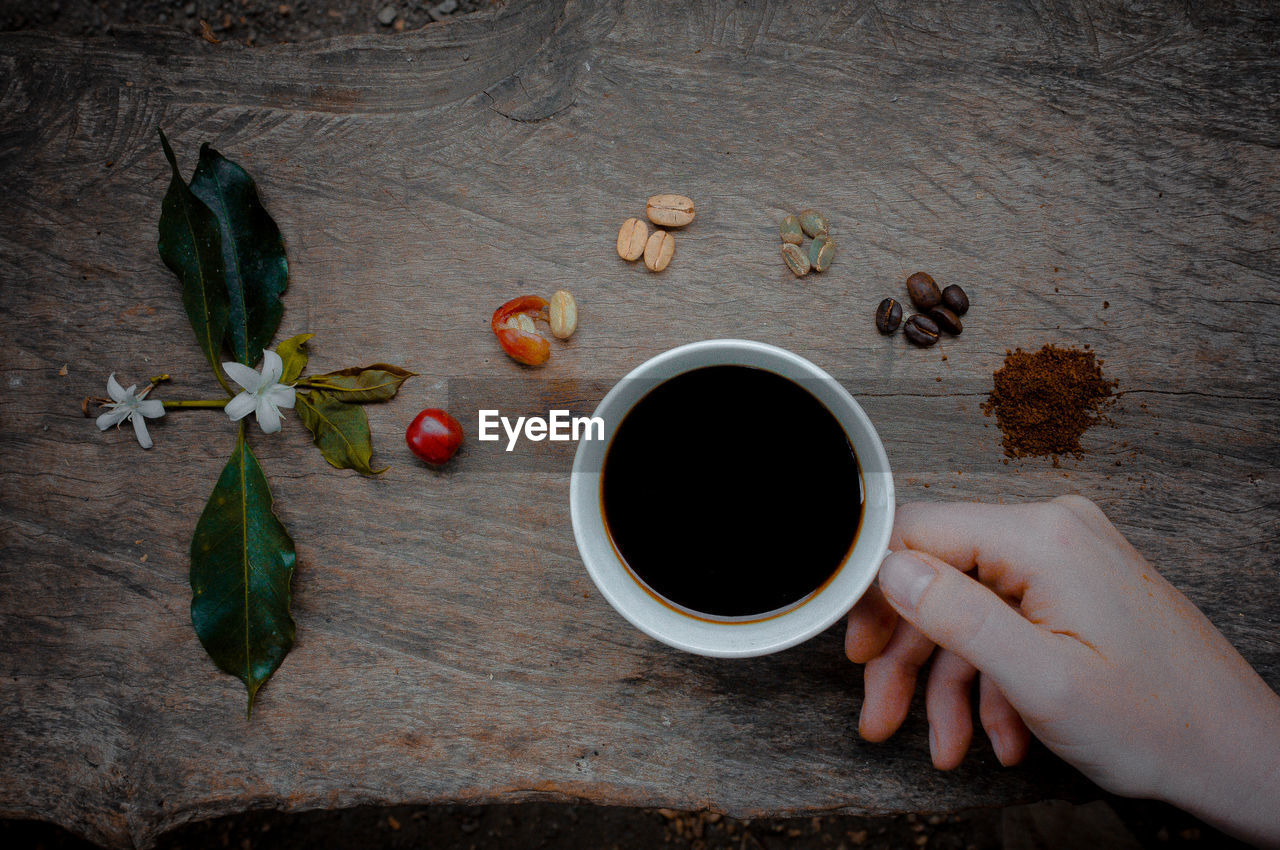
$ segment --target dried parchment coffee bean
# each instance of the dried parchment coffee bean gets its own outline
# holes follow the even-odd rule
[[[570,293],[564,290],[558,290],[551,296],[548,307],[549,323],[553,335],[559,339],[567,339],[574,333],[577,323],[577,308],[576,301]]]
[[[674,236],[666,231],[656,229],[648,238],[644,251],[644,261],[647,268],[654,272],[662,272],[670,263],[674,254]]]
[[[826,235],[829,231],[829,224],[825,216],[821,213],[815,210],[810,209],[802,212],[799,217],[803,231],[810,237],[815,237],[819,235]]]
[[[927,311],[941,304],[941,293],[934,279],[925,272],[916,272],[907,279],[906,286],[911,302],[921,311]]]
[[[655,224],[666,227],[681,227],[690,223],[695,218],[695,212],[692,200],[684,196],[675,194],[661,194],[650,197],[647,203],[646,212],[649,219]]]
[[[807,255],[799,246],[789,243],[783,243],[781,251],[785,263],[795,276],[802,277],[808,274],[811,265]]]
[[[927,316],[919,314],[914,314],[909,318],[904,326],[904,335],[914,344],[920,347],[930,347],[938,341],[940,334],[937,324]]]
[[[952,335],[957,335],[961,334],[963,330],[963,326],[958,316],[951,310],[944,306],[938,306],[929,311],[928,315],[939,327],[943,331]]]
[[[958,316],[964,315],[969,308],[970,304],[967,294],[959,285],[951,284],[944,288],[941,293],[942,304]]]
[[[643,254],[649,234],[647,224],[638,218],[629,218],[623,224],[619,232],[617,242],[617,251],[620,257],[629,262],[639,259]]]
[[[799,217],[795,215],[789,215],[784,218],[780,227],[780,234],[782,242],[798,245],[802,244],[804,236]]]
[[[823,272],[827,270],[834,258],[835,244],[829,235],[819,234],[810,244],[808,257],[813,271],[818,272]]]
[[[881,302],[876,311],[875,324],[881,334],[892,334],[901,324],[903,311],[901,306],[894,298],[886,298]]]

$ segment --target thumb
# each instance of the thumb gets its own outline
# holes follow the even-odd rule
[[[1044,667],[1051,654],[1048,635],[1025,618],[987,587],[953,567],[929,555],[901,549],[889,554],[880,567],[879,578],[880,587],[894,608],[915,627],[938,645],[955,653],[1003,685],[1016,683]]]

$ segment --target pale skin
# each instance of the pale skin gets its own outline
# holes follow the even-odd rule
[[[1165,800],[1238,837],[1265,847],[1280,848],[1280,699],[1207,618],[1132,547],[1095,504],[1077,495],[1027,505],[912,504],[901,507],[879,581],[850,613],[845,645],[849,659],[864,666],[865,694],[858,730],[867,741],[883,741],[896,732],[906,716],[919,670],[931,658],[925,697],[932,761],[939,770],[954,769],[965,757],[973,736],[971,692],[976,677],[979,719],[1001,764],[1015,765],[1026,755],[1031,734],[1099,785],[1117,794]]]

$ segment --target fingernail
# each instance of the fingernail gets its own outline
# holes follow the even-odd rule
[[[929,728],[928,740],[930,749],[931,759],[936,762],[938,758],[938,746],[935,728],[931,724]]]
[[[880,568],[879,575],[879,583],[882,590],[894,601],[904,607],[916,609],[925,590],[936,575],[934,569],[916,557],[905,552],[893,552],[885,559]]]
[[[986,731],[991,742],[993,751],[996,756],[998,761],[1003,765],[1005,764],[1004,754],[1006,741],[1006,736],[1003,729],[999,727],[994,727]]]

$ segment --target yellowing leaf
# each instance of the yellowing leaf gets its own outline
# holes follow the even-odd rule
[[[281,358],[283,363],[283,372],[280,383],[291,384],[296,381],[307,364],[308,356],[303,347],[315,334],[305,333],[290,338],[280,343],[275,350]]]
[[[403,382],[417,374],[390,364],[377,363],[367,367],[353,367],[329,373],[307,376],[303,382],[304,386],[323,391],[344,402],[356,403],[384,401],[394,398]]]
[[[376,470],[371,467],[372,445],[367,417],[362,408],[339,400],[326,392],[316,391],[297,392],[296,409],[305,426],[311,431],[315,443],[330,464],[338,468],[350,468],[366,474],[377,474],[385,471],[387,467]]]

